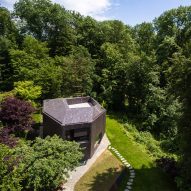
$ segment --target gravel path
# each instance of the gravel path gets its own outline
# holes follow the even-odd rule
[[[106,135],[107,134],[105,134],[101,142],[91,159],[89,159],[85,165],[78,167],[73,171],[70,173],[70,177],[67,182],[63,185],[62,190],[65,191],[74,191],[74,187],[75,185],[78,181],[89,169],[92,165],[103,152],[107,149],[110,144],[110,143]]]

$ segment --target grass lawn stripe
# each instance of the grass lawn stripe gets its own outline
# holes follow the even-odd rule
[[[141,145],[137,144],[130,139],[128,138],[127,134],[126,134],[122,124],[120,123],[115,119],[108,115],[106,124],[107,124],[106,132],[112,146],[117,149],[122,156],[128,161],[135,170],[136,172],[136,176],[133,185],[133,191],[176,191],[173,181],[160,169],[156,168],[152,158],[149,155]]]

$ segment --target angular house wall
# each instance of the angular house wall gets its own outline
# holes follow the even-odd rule
[[[91,124],[89,123],[86,123],[82,124],[78,124],[68,125],[63,127],[64,129],[64,135],[65,135],[64,139],[67,140],[71,141],[75,141],[79,143],[81,148],[82,148],[84,154],[84,158],[85,160],[89,158],[90,158],[91,149],[90,144],[91,146]],[[71,133],[72,135],[74,137],[71,137]]]
[[[95,151],[99,145],[99,144],[101,141],[105,133],[106,117],[106,112],[103,112],[98,118],[94,120],[91,126],[91,143],[90,158],[91,158]]]
[[[100,104],[90,97],[82,97],[78,98],[61,98],[46,100],[44,100],[43,107],[43,137],[46,137],[48,135],[52,136],[55,134],[61,137],[65,140],[78,142],[83,150],[85,156],[84,159],[91,158],[100,143],[105,132],[106,114],[106,109],[102,108]],[[82,103],[82,107],[75,107],[75,103],[76,104],[81,104]],[[84,105],[88,107],[83,107]],[[73,105],[74,107],[70,107]]]
[[[49,135],[49,136],[53,136],[55,134],[61,137],[63,137],[63,127],[60,125],[62,124],[60,124],[49,116],[48,116],[45,114],[43,114],[43,136],[44,138]]]

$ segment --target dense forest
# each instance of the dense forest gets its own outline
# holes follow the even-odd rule
[[[180,191],[191,191],[191,148],[190,144],[191,136],[191,17],[191,7],[181,7],[164,12],[160,17],[154,19],[152,23],[144,23],[131,27],[117,20],[112,20],[99,22],[90,17],[85,17],[75,12],[69,11],[59,5],[47,0],[20,0],[15,4],[12,12],[0,6],[0,99],[15,94],[22,99],[31,101],[34,107],[40,108],[42,100],[51,98],[75,96],[89,95],[97,99],[108,110],[122,113],[136,123],[139,131],[148,131],[158,140],[162,142],[161,146],[165,151],[177,155],[176,165],[178,169],[175,180]]]

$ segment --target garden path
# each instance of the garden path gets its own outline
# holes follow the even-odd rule
[[[106,135],[107,134],[105,134],[101,142],[91,159],[87,160],[87,163],[84,165],[78,167],[73,171],[69,173],[70,177],[66,183],[62,186],[62,191],[74,191],[74,189],[75,185],[78,181],[90,168],[100,155],[107,149],[110,144],[110,143]]]

